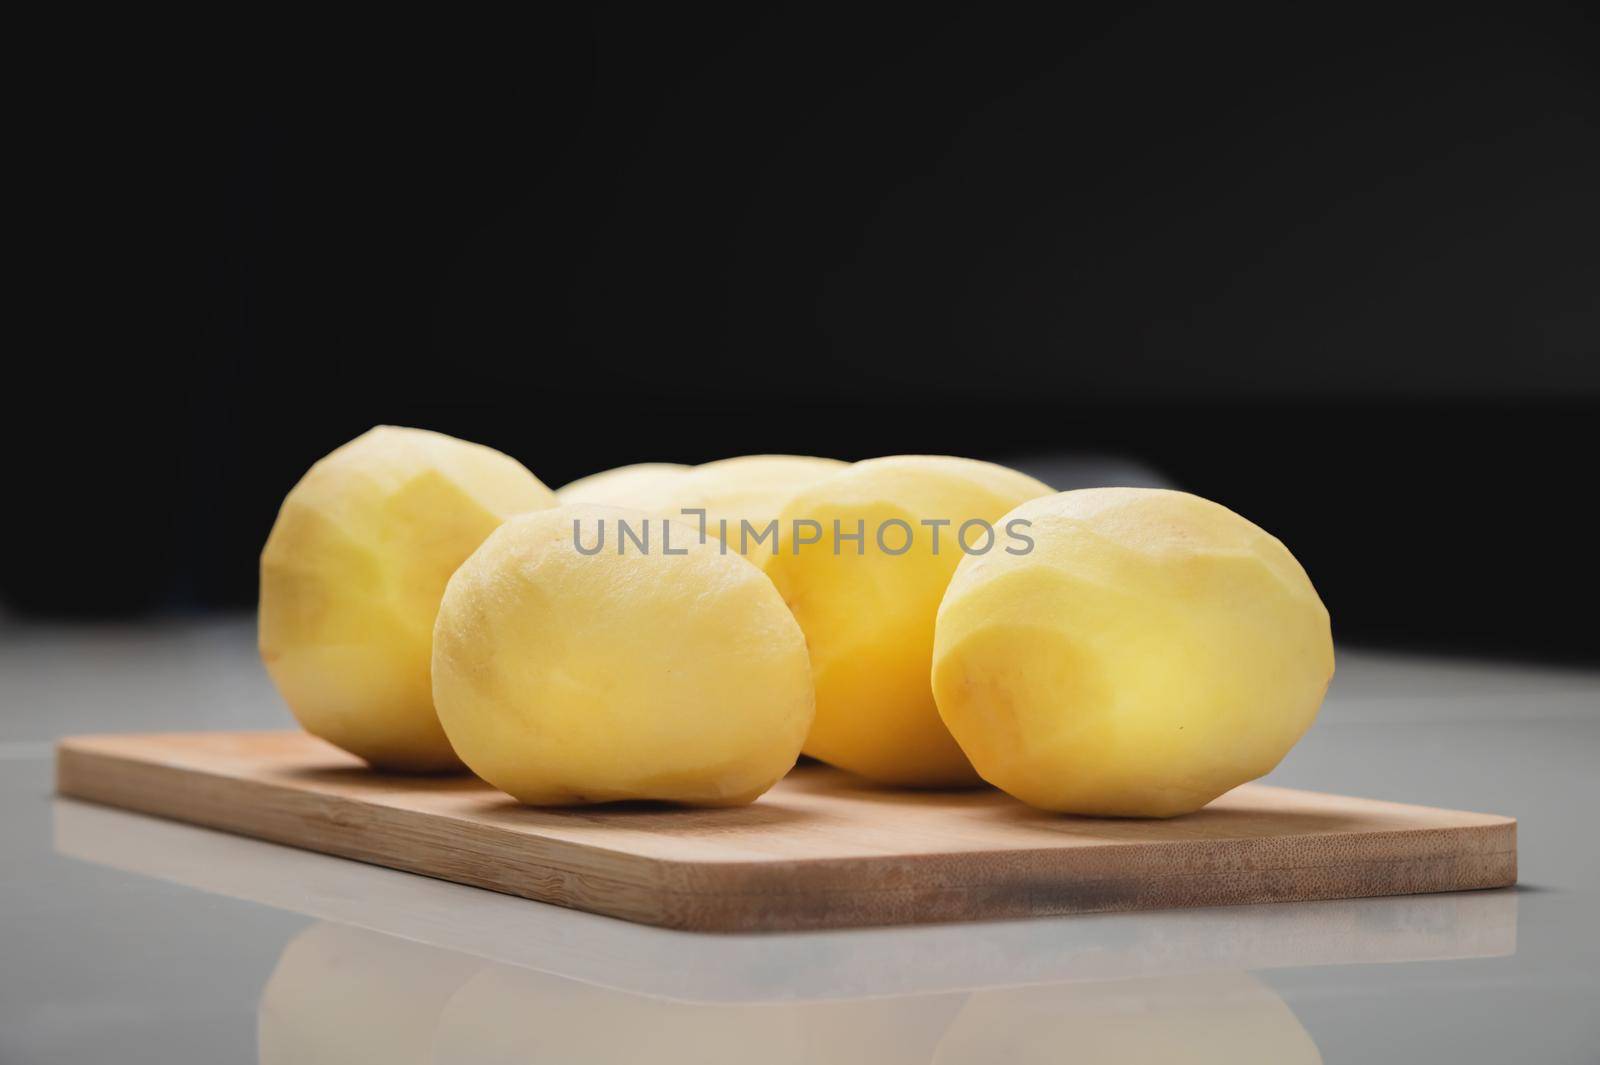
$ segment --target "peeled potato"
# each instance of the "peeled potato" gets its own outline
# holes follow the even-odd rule
[[[1320,706],[1334,667],[1329,615],[1300,565],[1281,542],[1217,503],[1173,490],[1110,488],[1067,492],[1023,503],[1005,518],[1028,520],[1036,548],[1027,554],[995,553],[962,561],[939,609],[932,684],[941,717],[983,778],[1032,806],[1077,814],[1167,817],[1197,810],[1222,793],[1270,771],[1308,729]]]
[[[555,494],[561,503],[583,503],[622,506],[632,506],[637,496],[652,497],[658,490],[689,471],[692,467],[671,463],[640,463],[603,471],[571,482],[558,489]]]
[[[694,468],[688,476],[671,486],[670,511],[662,515],[700,527],[698,515],[680,516],[683,509],[704,509],[707,536],[725,540],[730,549],[757,558],[764,547],[770,552],[774,539],[762,536],[769,525],[778,519],[781,511],[795,494],[848,465],[836,459],[785,455],[754,455],[724,459]]]
[[[268,672],[298,720],[310,732],[384,769],[434,771],[461,768],[434,713],[430,677],[431,641],[434,619],[447,582],[456,568],[507,516],[555,504],[554,495],[517,461],[489,448],[423,430],[378,426],[317,462],[285,498],[260,559],[259,647]]]
[[[734,805],[754,800],[793,767],[812,717],[813,697],[804,637],[773,586],[752,563],[699,541],[692,528],[620,509],[573,504],[512,519],[495,532],[449,581],[434,632],[433,685],[440,720],[460,758],[479,776],[527,804],[558,805],[631,799],[656,799],[703,805]],[[647,551],[619,537],[618,521],[651,538]],[[603,521],[606,539],[597,554],[583,552],[595,546]]]
[[[793,612],[808,640],[816,686],[816,719],[805,745],[806,754],[880,782],[914,786],[957,786],[979,783],[979,777],[938,716],[929,682],[935,618],[942,594],[964,552],[957,540],[964,522],[994,522],[1020,502],[1050,492],[1047,486],[1019,472],[988,463],[953,457],[900,456],[857,462],[798,493],[783,510],[780,524],[784,539],[776,553],[756,555]],[[985,542],[978,526],[967,535],[974,550]],[[891,522],[902,522],[912,535],[901,554],[905,533]],[[865,532],[862,545],[847,539],[859,529]],[[997,526],[998,543],[1007,542]]]
[[[557,493],[563,503],[600,503],[643,511],[657,518],[682,522],[698,531],[703,527],[708,540],[725,538],[729,550],[754,555],[772,549],[773,539],[766,527],[777,519],[783,506],[799,491],[848,464],[836,459],[785,455],[749,455],[720,460],[693,467],[646,464],[617,468],[568,485]],[[704,515],[684,512],[704,510]]]

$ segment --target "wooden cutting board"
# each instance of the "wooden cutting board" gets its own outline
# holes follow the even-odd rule
[[[1196,814],[1165,821],[1078,818],[1035,811],[993,790],[913,792],[874,787],[826,766],[802,766],[756,803],[739,809],[694,810],[643,803],[556,810],[525,808],[471,777],[415,778],[374,774],[352,757],[300,732],[87,736],[62,740],[57,749],[57,791],[65,795],[647,924],[703,931],[791,930],[1409,894],[1510,886],[1516,882],[1516,822],[1509,818],[1253,785],[1239,787]]]

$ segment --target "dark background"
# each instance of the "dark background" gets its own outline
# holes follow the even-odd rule
[[[1241,512],[1285,540],[1308,567],[1344,640],[1512,656],[1594,662],[1596,414],[1600,414],[1600,33],[1579,5],[1506,5],[1484,11],[1160,5],[1101,12],[825,15],[811,9],[644,13],[574,7],[524,23],[221,24],[130,22],[57,37],[23,101],[27,194],[15,206],[41,233],[22,249],[21,326],[8,347],[10,488],[0,602],[21,616],[120,616],[253,605],[256,557],[283,494],[318,456],[378,421],[432,427],[508,450],[551,485],[616,464],[772,451],[839,456],[942,451],[999,459],[1079,452],[1127,456]]]

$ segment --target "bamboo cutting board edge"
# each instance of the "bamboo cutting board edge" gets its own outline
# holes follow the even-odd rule
[[[69,796],[638,922],[696,931],[794,930],[1375,896],[1504,887],[1516,882],[1516,822],[1510,818],[1247,785],[1197,814],[1169,821],[1119,821],[1042,815],[993,792],[888,792],[863,786],[830,769],[801,769],[751,808],[698,811],[637,807],[541,811],[522,809],[476,781],[384,777],[357,769],[355,759],[299,733],[194,733],[74,737],[57,744],[57,791]]]

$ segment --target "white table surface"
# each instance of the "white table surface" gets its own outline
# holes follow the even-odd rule
[[[653,929],[52,797],[51,741],[81,732],[285,727],[291,722],[256,661],[249,618],[227,620],[81,628],[0,625],[0,1063],[26,1063],[672,1061],[941,1063],[1061,1061],[1600,1062],[1600,783],[1600,673],[1343,650],[1330,700],[1313,730],[1270,779],[1273,783],[1518,816],[1522,884],[1516,891],[776,936],[704,936]]]

